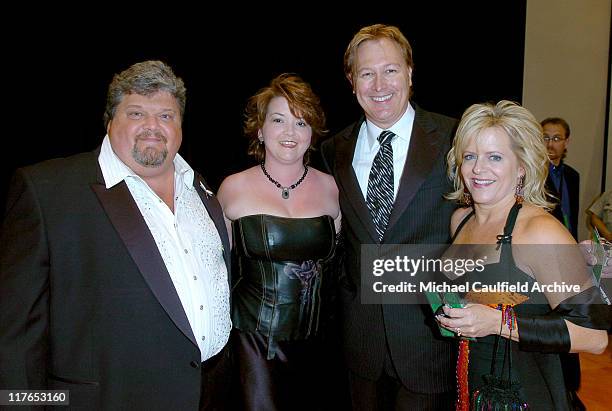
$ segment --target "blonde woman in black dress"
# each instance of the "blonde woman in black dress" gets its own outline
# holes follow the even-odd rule
[[[517,381],[518,397],[533,410],[565,410],[569,408],[559,357],[559,353],[574,352],[602,353],[607,345],[607,330],[610,320],[610,307],[605,305],[586,268],[584,259],[573,238],[566,228],[546,210],[550,205],[543,190],[549,163],[540,125],[528,110],[508,100],[494,104],[476,104],[467,109],[460,122],[448,159],[448,168],[457,190],[448,196],[464,204],[454,214],[451,221],[453,246],[470,245],[469,250],[484,250],[487,263],[483,272],[466,275],[468,281],[495,282],[500,279],[513,283],[528,284],[531,292],[523,293],[527,300],[514,306],[510,320],[505,312],[476,302],[464,308],[444,308],[446,316],[439,316],[440,323],[460,336],[475,337],[477,341],[469,344],[469,391],[473,402],[478,396],[477,390],[485,388],[496,348],[510,344],[512,360],[512,380]],[[564,280],[569,284],[580,284],[580,292],[538,292],[532,287],[535,282],[544,285],[561,284]],[[504,368],[503,351],[500,347],[496,360],[496,375],[501,376]],[[509,301],[492,301],[505,304]]]

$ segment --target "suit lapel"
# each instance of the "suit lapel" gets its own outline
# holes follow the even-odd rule
[[[195,338],[181,302],[154,239],[147,226],[125,182],[120,183],[109,189],[105,187],[101,171],[98,165],[98,183],[91,186],[108,216],[142,275],[155,296],[176,326],[197,346]]]
[[[398,192],[383,241],[387,238],[394,225],[397,223],[429,174],[434,166],[439,155],[440,149],[443,145],[441,134],[436,132],[437,125],[430,118],[428,114],[417,106],[416,109],[414,124],[405,165],[403,170]]]
[[[378,236],[368,208],[364,198],[352,165],[358,134],[364,118],[356,122],[354,128],[348,133],[338,138],[336,149],[336,157],[335,161],[337,170],[339,188],[345,192],[351,206],[358,217],[357,220],[368,234],[372,243],[378,243]]]

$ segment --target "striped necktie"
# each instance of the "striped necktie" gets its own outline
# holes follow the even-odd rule
[[[387,227],[394,200],[394,185],[393,152],[391,142],[395,135],[392,131],[385,130],[379,135],[378,140],[380,144],[380,148],[373,161],[372,167],[369,176],[366,199],[366,202],[376,229],[379,239],[381,242]]]

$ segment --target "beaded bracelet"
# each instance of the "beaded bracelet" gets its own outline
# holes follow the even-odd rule
[[[489,304],[488,306],[496,309],[501,311],[502,315],[501,323],[506,325],[507,329],[511,331],[517,329],[517,324],[516,315],[512,304]]]

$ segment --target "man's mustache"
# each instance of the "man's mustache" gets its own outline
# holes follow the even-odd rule
[[[149,138],[154,136],[155,137],[161,140],[162,142],[167,143],[167,139],[166,137],[161,131],[157,130],[153,131],[154,130],[146,130],[142,132],[137,134],[136,137],[138,139],[144,139]]]

